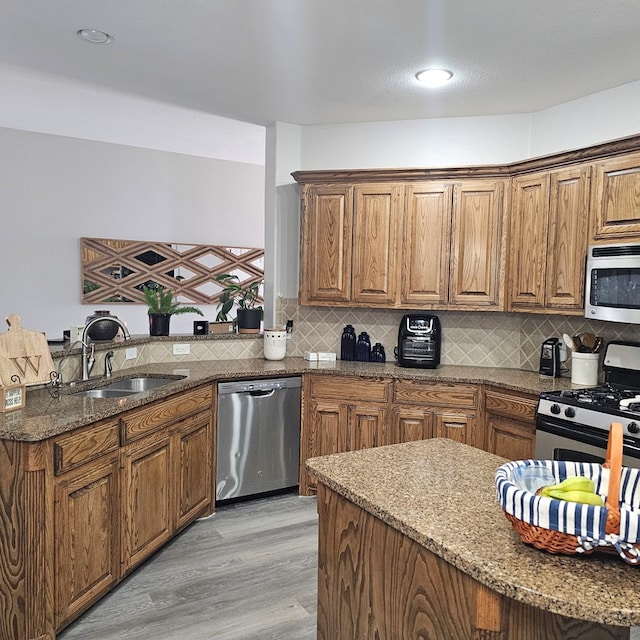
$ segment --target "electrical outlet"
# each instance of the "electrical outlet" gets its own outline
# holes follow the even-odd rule
[[[125,360],[128,360],[137,358],[137,347],[130,347],[132,348],[127,348],[125,351]]]
[[[190,344],[186,343],[179,343],[177,344],[173,344],[173,355],[186,355],[190,354]]]

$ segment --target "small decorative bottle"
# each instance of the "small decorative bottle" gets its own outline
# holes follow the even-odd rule
[[[362,361],[366,362],[370,361],[371,347],[369,336],[366,332],[362,332],[359,336],[356,345],[356,355],[355,359],[358,361]]]
[[[382,344],[377,342],[372,349],[370,359],[371,362],[386,363],[386,356],[384,348]]]
[[[355,330],[352,325],[348,324],[344,328],[341,339],[341,360],[352,361],[355,359],[356,338]]]

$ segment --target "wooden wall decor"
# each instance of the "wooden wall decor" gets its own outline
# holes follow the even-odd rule
[[[244,286],[264,279],[264,249],[139,241],[93,238],[81,238],[82,284],[82,304],[109,303],[143,303],[142,287],[157,285],[175,292],[176,299],[185,303],[218,304],[221,287],[214,281],[217,274],[232,273],[238,276]]]

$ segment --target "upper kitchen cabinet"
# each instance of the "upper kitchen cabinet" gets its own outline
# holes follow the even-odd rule
[[[640,233],[640,153],[632,153],[621,157],[609,158],[595,164],[595,169],[592,195],[593,223],[592,242],[597,243],[628,241],[638,242]]]
[[[396,248],[399,235],[401,213],[400,204],[403,191],[402,185],[386,184],[375,184],[355,185],[354,192],[352,266],[352,302],[372,306],[393,306],[397,296],[398,267],[396,266],[397,254]]]
[[[453,185],[439,182],[425,182],[406,186],[402,249],[401,302],[410,305],[419,306],[447,304],[449,293],[449,270],[451,227],[451,216],[453,197]]]
[[[506,182],[500,179],[476,179],[456,183],[426,182],[407,186],[403,222],[403,242],[400,250],[403,257],[400,305],[425,308],[500,309],[502,297],[501,278],[504,198]]]
[[[319,185],[305,184],[302,189],[303,222],[301,236],[301,255],[300,300],[301,304],[346,303],[351,300],[351,287],[353,208],[353,186],[341,184],[323,184]]]
[[[503,249],[504,245],[503,232],[503,218],[506,180],[478,179],[467,181],[454,185],[451,236],[450,278],[449,305],[454,308],[503,310]]]
[[[589,231],[589,195],[590,165],[580,165],[570,168],[514,177],[512,182],[511,219],[508,279],[510,284],[509,309],[515,311],[556,311],[564,313],[581,313],[583,308],[585,258]]]
[[[481,178],[456,181],[408,180],[416,174],[402,171],[385,172],[331,172],[337,181],[318,183],[305,182],[300,172],[294,175],[302,184],[302,204],[303,208],[300,295],[301,304],[322,304],[393,308],[419,308],[502,309],[503,219],[506,180]],[[381,179],[376,181],[363,178],[368,173],[373,173]]]

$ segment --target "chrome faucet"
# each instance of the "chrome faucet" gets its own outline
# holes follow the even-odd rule
[[[82,380],[88,380],[92,368],[95,363],[95,345],[93,342],[89,345],[88,331],[97,322],[108,320],[116,323],[122,329],[125,340],[131,339],[128,329],[124,323],[117,317],[103,317],[99,316],[94,318],[87,323],[83,330],[81,339],[82,349]]]

